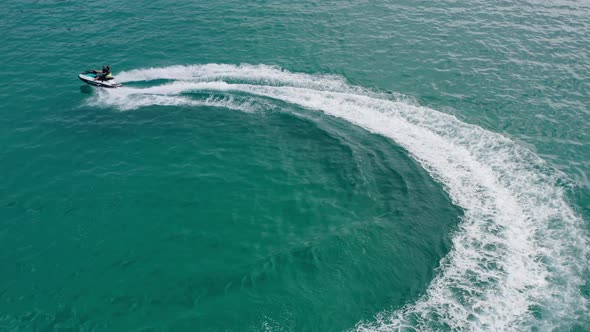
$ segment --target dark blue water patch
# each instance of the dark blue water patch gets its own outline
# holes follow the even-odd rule
[[[204,329],[232,329],[245,326],[259,327],[265,319],[302,329],[340,330],[352,326],[360,319],[367,319],[384,307],[402,305],[422,294],[437,264],[450,248],[449,235],[460,214],[443,191],[404,151],[387,140],[330,118],[304,118],[284,112],[245,113],[217,108],[175,108],[154,106],[127,112],[82,107],[49,117],[40,127],[52,128],[52,143],[32,144],[28,153],[33,157],[21,172],[13,171],[7,191],[5,216],[14,216],[3,224],[3,242],[15,249],[1,256],[7,267],[3,285],[7,289],[2,298],[9,326],[51,328],[58,322],[75,327],[89,326],[132,327],[149,314],[151,326],[200,326]],[[40,317],[26,311],[31,302],[42,313]],[[193,318],[170,323],[169,315]],[[62,301],[69,304],[63,309],[55,305]]]

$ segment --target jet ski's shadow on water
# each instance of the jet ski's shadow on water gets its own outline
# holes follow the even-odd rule
[[[81,85],[80,88],[80,92],[84,94],[91,94],[92,92],[92,87],[91,89],[90,85]]]

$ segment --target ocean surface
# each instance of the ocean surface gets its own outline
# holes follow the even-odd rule
[[[0,331],[590,331],[590,2],[564,0],[308,1],[193,1],[181,0],[129,1],[3,0],[0,9]],[[124,87],[116,89],[93,88],[77,80],[78,73],[107,64]]]

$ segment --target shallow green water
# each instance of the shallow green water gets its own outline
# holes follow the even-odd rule
[[[0,6],[0,56],[3,80],[0,93],[0,324],[0,331],[171,331],[516,330],[590,330],[590,276],[588,269],[590,122],[590,7],[582,2],[353,2],[219,2],[163,1],[148,2],[9,1]],[[75,78],[78,72],[108,63],[125,87],[109,91],[90,88]]]

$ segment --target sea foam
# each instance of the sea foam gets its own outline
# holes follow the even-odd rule
[[[453,237],[452,251],[442,260],[437,274],[421,297],[402,307],[377,313],[373,321],[360,321],[354,329],[361,331],[420,330],[473,330],[518,331],[535,326],[543,330],[566,329],[576,323],[588,323],[588,301],[581,293],[589,248],[581,219],[568,204],[563,184],[568,178],[549,166],[532,152],[501,135],[461,121],[453,116],[388,95],[348,84],[344,78],[338,76],[295,73],[273,66],[208,64],[204,65],[141,69],[121,73],[116,77],[123,82],[166,79],[166,83],[143,88],[124,88],[101,91],[90,103],[127,110],[152,105],[212,106],[249,111],[256,110],[257,100],[280,101],[340,118],[374,133],[388,137],[407,150],[445,189],[455,204],[465,209],[463,219]],[[208,92],[226,97],[190,98],[189,92]],[[236,101],[233,94],[250,96]]]

